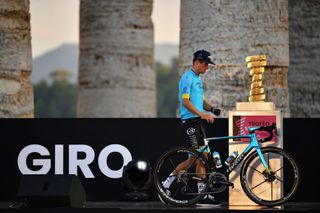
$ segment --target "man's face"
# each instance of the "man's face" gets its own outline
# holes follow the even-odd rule
[[[198,65],[198,70],[199,74],[205,74],[208,69],[208,63],[207,62],[203,62],[197,61],[199,62]]]

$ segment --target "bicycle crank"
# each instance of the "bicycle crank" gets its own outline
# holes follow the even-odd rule
[[[214,172],[210,174],[209,179],[209,187],[211,191],[211,193],[218,193],[222,192],[229,186],[234,187],[234,184],[229,182],[224,174],[218,172]]]

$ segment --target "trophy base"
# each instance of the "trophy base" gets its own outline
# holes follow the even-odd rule
[[[273,102],[237,102],[236,105],[236,110],[239,111],[252,111],[271,110],[275,110],[275,106]]]
[[[261,144],[262,147],[269,146],[273,146],[281,148],[283,147],[282,136],[282,116],[280,111],[275,110],[275,105],[271,102],[240,102],[236,104],[236,110],[232,111],[229,111],[229,134],[234,136],[244,134],[249,134],[248,129],[249,126],[266,126],[275,123],[278,129],[279,136],[274,137],[271,141]],[[234,184],[234,188],[229,190],[229,205],[244,206],[259,206],[248,198],[242,189],[240,178],[240,168],[237,168],[229,174],[229,178]],[[239,140],[229,139],[229,156],[235,151],[242,153],[247,147],[250,142],[247,139]],[[270,190],[266,190],[266,185],[262,185],[254,190],[259,193],[259,197],[266,200],[270,199]],[[273,185],[273,194],[274,198],[280,197],[283,187],[280,181]],[[270,163],[270,167],[275,168],[281,168],[281,159],[273,159]],[[252,175],[251,180],[253,186],[261,183],[261,176]],[[260,171],[264,169],[262,165],[256,168]],[[283,178],[283,172],[279,173],[279,177]]]

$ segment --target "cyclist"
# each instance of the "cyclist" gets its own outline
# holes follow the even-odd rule
[[[214,108],[204,97],[203,84],[199,74],[206,74],[209,64],[215,65],[211,60],[211,54],[205,50],[198,50],[193,55],[193,64],[191,68],[181,76],[179,84],[180,115],[182,123],[182,128],[186,138],[187,145],[192,147],[202,152],[202,145],[204,148],[203,137],[206,137],[203,125],[200,121],[203,119],[209,123],[213,123],[215,116],[210,113],[206,113],[205,110],[218,115],[220,114],[220,110]],[[167,194],[171,194],[169,188],[176,178],[177,173],[182,170],[186,169],[193,160],[190,158],[179,164],[173,172],[168,176],[166,180],[161,183]],[[198,203],[207,203],[215,205],[221,204],[220,202],[216,201],[212,195],[207,195]],[[196,171],[198,174],[205,174],[205,169],[200,162],[195,162],[196,166]],[[198,181],[198,192],[202,192],[206,187],[206,183]],[[204,155],[207,155],[207,150],[204,150]],[[203,179],[206,175],[202,175]]]

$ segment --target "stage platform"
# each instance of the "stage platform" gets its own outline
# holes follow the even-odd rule
[[[87,202],[85,208],[67,208],[63,207],[55,208],[30,208],[19,205],[22,203],[10,202],[0,202],[0,212],[59,212],[57,213],[66,212],[70,213],[77,212],[99,213],[118,212],[187,212],[214,212],[212,211],[227,212],[248,211],[253,212],[260,211],[258,212],[265,211],[289,212],[298,211],[313,211],[320,212],[320,202],[310,202],[292,203],[288,203],[280,207],[271,208],[255,206],[230,206],[226,203],[224,203],[220,206],[216,206],[204,204],[198,204],[193,206],[187,207],[176,207],[168,205],[165,205],[160,202],[156,201],[150,202],[131,202],[133,201],[127,202],[107,201],[105,202]]]

